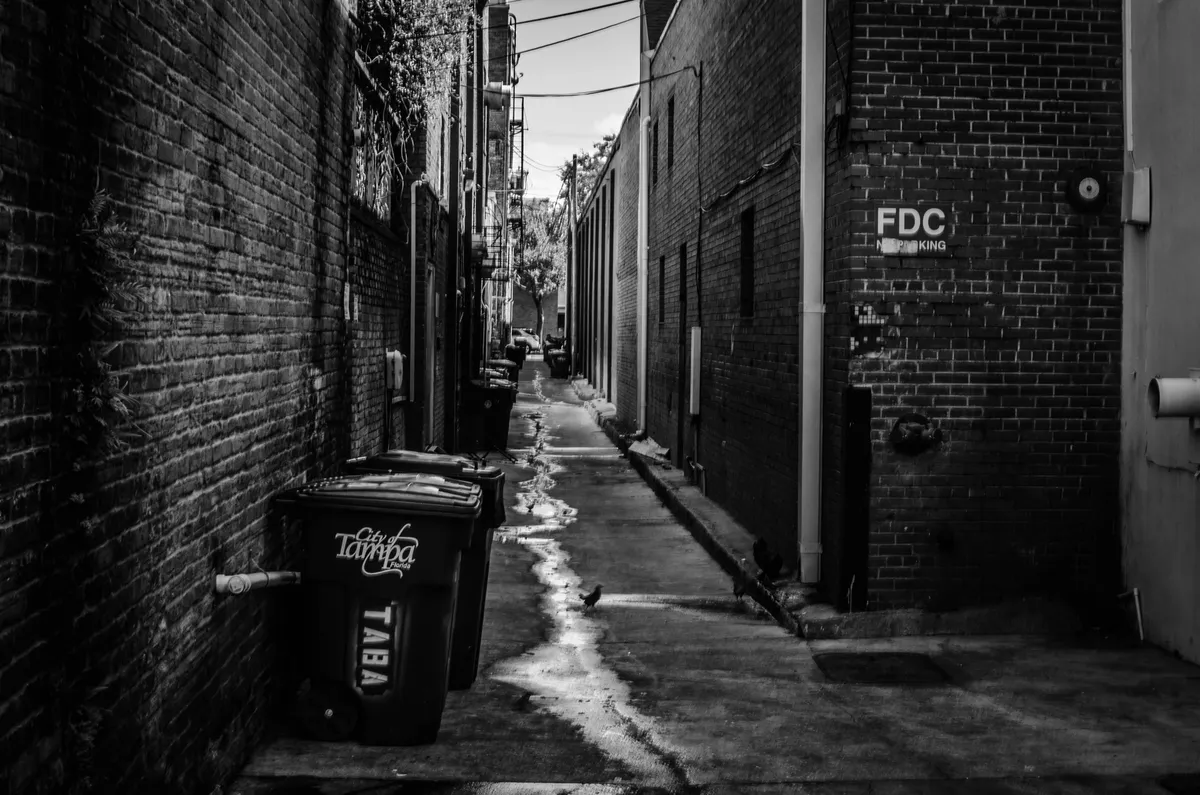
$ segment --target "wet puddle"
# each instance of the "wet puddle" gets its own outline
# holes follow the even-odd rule
[[[534,424],[535,442],[527,463],[535,469],[534,477],[520,484],[515,512],[539,519],[537,524],[504,527],[495,534],[499,542],[526,544],[538,557],[532,571],[545,589],[541,599],[543,612],[550,620],[549,640],[524,655],[495,663],[488,676],[531,693],[530,704],[578,727],[585,739],[632,772],[643,785],[672,788],[689,785],[677,753],[659,733],[653,720],[632,706],[630,687],[605,665],[598,644],[603,632],[603,617],[583,611],[581,597],[594,584],[584,584],[570,566],[570,556],[553,534],[577,520],[577,510],[550,494],[556,483],[553,475],[565,469],[543,453],[548,433],[541,412],[531,412],[524,417]],[[534,374],[534,390],[540,401],[549,402],[541,390],[540,374]]]

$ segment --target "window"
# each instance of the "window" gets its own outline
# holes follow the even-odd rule
[[[661,325],[665,323],[665,256],[660,256],[658,267],[658,323]]]
[[[667,117],[667,165],[669,170],[673,166],[674,154],[674,133],[675,103],[674,96],[668,100]]]
[[[652,157],[652,182],[656,185],[658,181],[659,140],[658,129],[658,121],[656,120],[653,126]]]
[[[740,315],[745,317],[754,315],[754,208],[750,207],[741,213],[741,244],[740,249],[741,271],[741,288]]]
[[[446,117],[442,116],[441,121],[440,144],[441,168],[441,172],[439,180],[439,196],[445,197],[445,190],[446,174],[448,169],[448,165],[446,147]]]

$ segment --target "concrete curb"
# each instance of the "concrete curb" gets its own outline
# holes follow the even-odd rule
[[[584,380],[574,380],[572,385],[592,418],[624,455],[662,501],[731,578],[741,575],[746,583],[746,594],[767,611],[778,624],[792,634],[800,635],[800,625],[795,615],[756,579],[756,568],[741,566],[741,558],[749,559],[753,536],[717,505],[700,494],[698,488],[690,484],[680,470],[630,451],[628,441],[621,435],[614,422],[615,406],[594,399],[595,392]]]
[[[626,457],[663,502],[731,578],[742,574],[747,584],[746,592],[787,631],[809,640],[895,637],[917,635],[1059,635],[1079,633],[1084,627],[1077,611],[1063,603],[1040,599],[1029,599],[1005,604],[938,613],[915,609],[839,613],[831,604],[811,602],[812,589],[786,582],[773,594],[757,582],[755,565],[741,566],[741,559],[752,560],[753,535],[688,481],[682,470],[630,451],[628,443],[615,424],[615,405],[597,399],[597,392],[584,378],[571,379],[572,386],[595,422]]]

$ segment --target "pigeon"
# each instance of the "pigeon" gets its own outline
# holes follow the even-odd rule
[[[738,571],[733,577],[733,592],[736,598],[741,601],[746,591],[746,560],[744,557],[740,559],[740,565]]]
[[[753,545],[753,556],[756,563],[768,580],[773,581],[779,578],[783,565],[783,559],[781,555],[771,552],[768,544],[763,538],[757,537]],[[758,579],[762,580],[761,574]]]
[[[514,710],[523,712],[529,709],[532,693],[527,691],[515,700],[514,701],[512,707]]]
[[[584,610],[594,607],[600,599],[601,593],[602,585],[598,584],[588,595],[579,595],[579,597],[584,603]]]
[[[767,576],[766,572],[760,570],[757,575],[757,579],[769,593],[775,593],[778,588],[773,579]]]

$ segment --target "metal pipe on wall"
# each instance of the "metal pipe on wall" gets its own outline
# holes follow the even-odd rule
[[[825,134],[825,72],[826,0],[803,0],[801,56],[802,60],[800,185],[802,221],[801,298],[800,346],[801,350],[799,440],[800,445],[798,507],[800,578],[806,584],[820,581],[821,562],[820,523],[821,515],[822,355],[824,312],[823,293]]]
[[[408,378],[408,398],[410,402],[415,401],[416,397],[415,386],[416,325],[417,247],[417,190],[422,185],[427,184],[427,180],[424,174],[410,185],[410,225],[409,229],[410,247],[410,295],[409,318],[410,322],[409,359],[406,371]]]
[[[641,119],[639,131],[638,211],[637,220],[637,296],[637,430],[646,430],[647,392],[648,329],[648,222],[650,118],[646,115]]]

